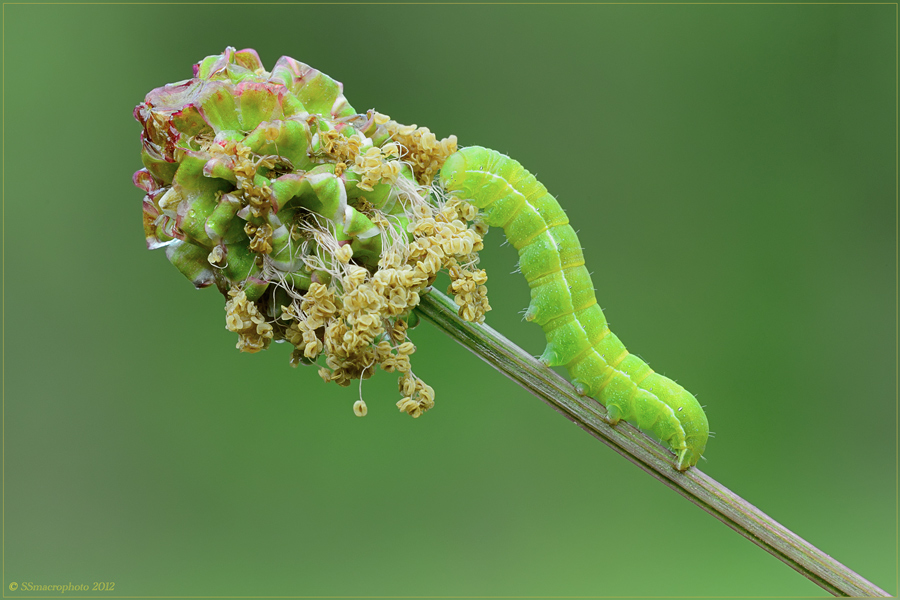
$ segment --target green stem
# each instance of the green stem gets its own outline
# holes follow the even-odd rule
[[[606,408],[591,398],[578,396],[569,382],[490,327],[466,322],[458,317],[456,304],[444,295],[433,290],[423,296],[417,310],[427,319],[462,345],[646,472],[833,595],[842,596],[889,597],[888,593],[813,546],[717,482],[694,467],[682,473],[674,469],[672,453],[633,425],[623,422],[613,427],[606,422]]]

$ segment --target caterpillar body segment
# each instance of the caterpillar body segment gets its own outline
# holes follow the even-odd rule
[[[596,398],[607,407],[610,421],[628,420],[653,433],[676,453],[676,469],[683,470],[696,464],[705,449],[708,436],[708,420],[694,396],[673,381],[652,371],[644,361],[628,352],[620,340],[610,330],[595,297],[591,277],[585,266],[580,242],[558,202],[535,177],[514,160],[495,151],[480,147],[466,147],[448,157],[440,173],[441,186],[450,194],[466,200],[482,210],[487,225],[503,228],[509,242],[519,253],[521,270],[531,288],[531,300],[525,316],[543,328],[548,344],[540,360],[550,366],[565,366],[578,392]]]

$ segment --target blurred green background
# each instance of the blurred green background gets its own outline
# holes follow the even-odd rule
[[[518,159],[556,195],[577,226],[606,316],[628,347],[699,396],[715,432],[702,469],[817,546],[889,591],[896,594],[895,5],[311,6],[5,5],[5,593],[10,582],[56,583],[114,581],[116,595],[815,595],[821,590],[616,455],[425,323],[413,332],[415,370],[437,390],[437,407],[418,421],[397,413],[395,376],[381,373],[363,386],[369,417],[352,416],[358,390],[323,384],[313,368],[291,370],[284,345],[256,355],[239,354],[224,326],[223,298],[211,289],[197,291],[157,252],[144,250],[140,191],[130,183],[139,163],[139,126],[130,113],[151,88],[191,77],[191,64],[230,45],[256,48],[268,67],[286,53],[341,80],[351,104],[502,151]],[[543,349],[542,331],[520,319],[529,293],[498,230],[483,253],[493,308],[487,322],[536,355]]]

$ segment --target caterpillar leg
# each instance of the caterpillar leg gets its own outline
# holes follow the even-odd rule
[[[572,383],[575,389],[576,393],[580,396],[584,397],[589,396],[589,390],[588,385],[584,383],[573,379]]]
[[[616,405],[612,405],[607,407],[607,417],[609,424],[614,426],[618,424],[624,417],[622,412]]]

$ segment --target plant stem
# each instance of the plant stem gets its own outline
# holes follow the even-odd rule
[[[771,554],[834,596],[890,597],[886,592],[802,539],[740,497],[694,467],[682,473],[674,469],[672,453],[642,431],[624,421],[613,427],[606,421],[606,409],[594,399],[579,396],[569,382],[490,327],[466,322],[459,317],[454,302],[439,292],[432,290],[423,296],[417,310],[437,327],[495,368],[652,476],[721,521],[735,531]]]

